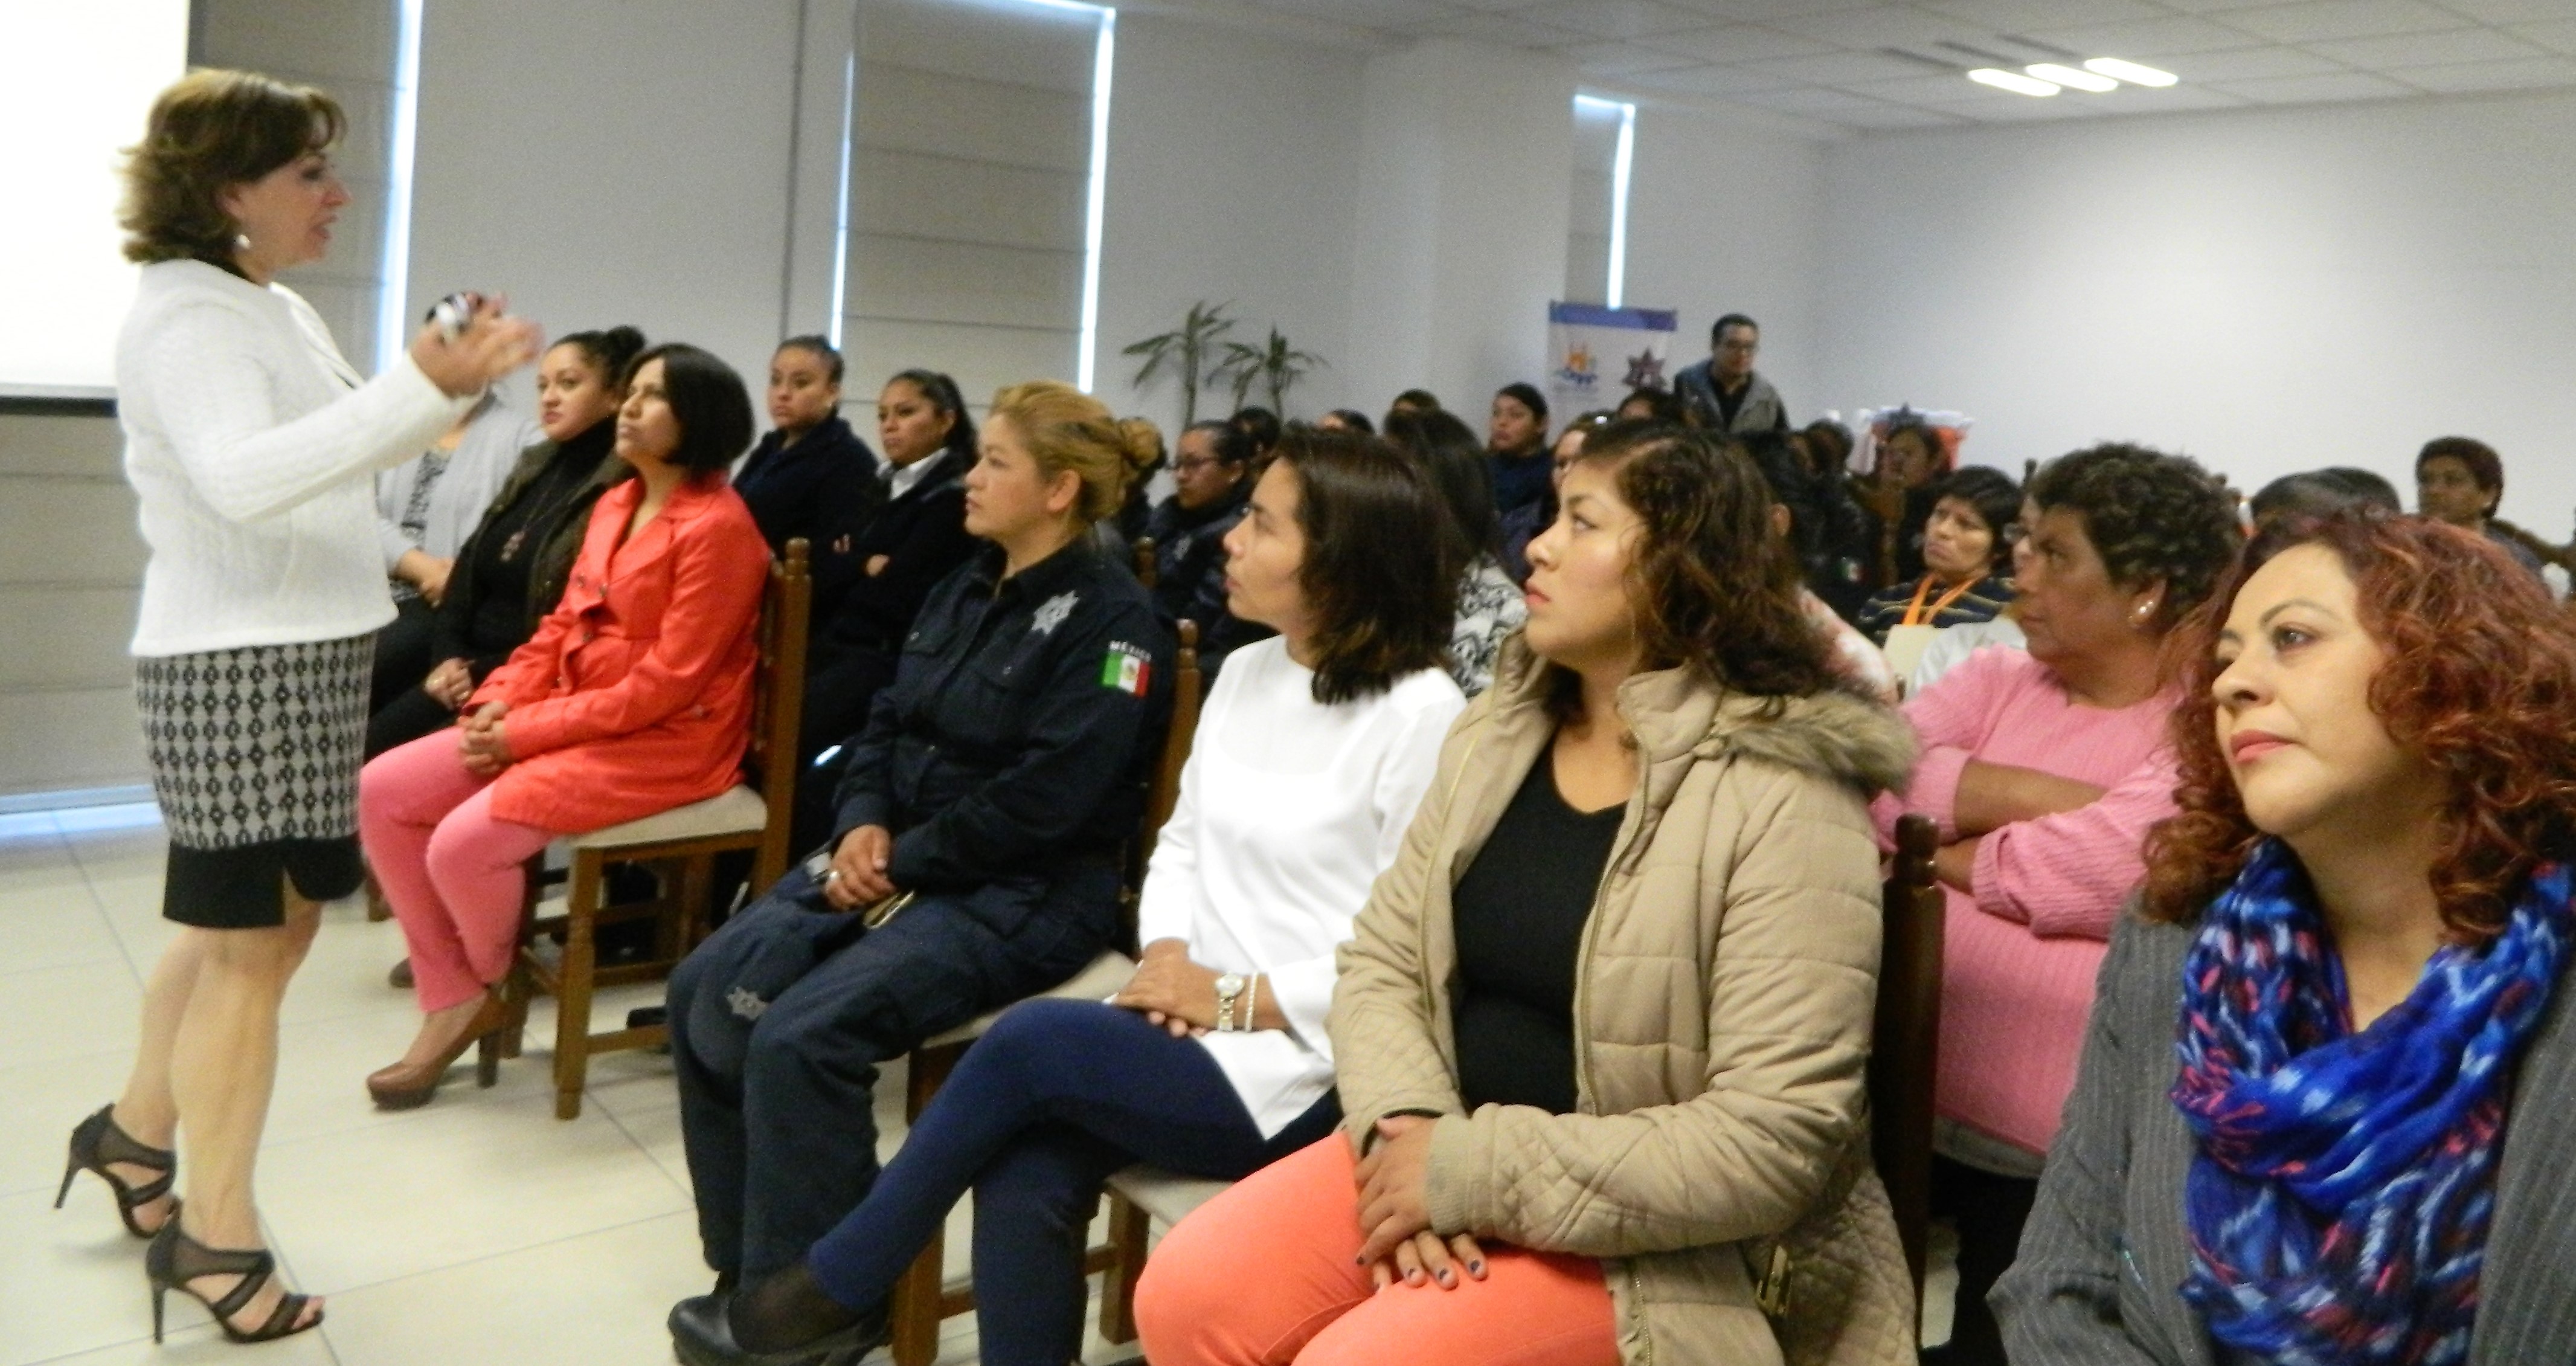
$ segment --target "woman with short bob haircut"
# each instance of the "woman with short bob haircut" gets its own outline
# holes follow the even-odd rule
[[[2562,984],[2571,931],[2569,859],[2576,854],[2576,638],[2545,590],[2476,532],[2355,509],[2277,526],[2259,537],[2179,637],[2186,698],[2174,720],[2179,812],[2153,834],[2143,916],[2123,917],[2103,968],[2078,1080],[2018,1260],[1993,1294],[2013,1362],[2516,1363],[2565,1358],[2574,1324],[2576,1232],[2563,1156],[2576,1141],[2576,1033]]]
[[[1003,1289],[978,1300],[982,1359],[996,1366],[1061,1363],[1078,1357],[1084,1290],[1081,1234],[1109,1174],[1136,1161],[1208,1178],[1235,1179],[1333,1132],[1333,1048],[1323,1026],[1335,983],[1335,955],[1376,876],[1393,860],[1463,698],[1438,666],[1448,627],[1437,496],[1426,479],[1385,442],[1355,434],[1291,426],[1252,496],[1250,514],[1226,536],[1232,609],[1280,634],[1239,649],[1212,688],[1172,816],[1160,832],[1139,908],[1143,963],[1112,1003],[1042,999],[1013,1007],[977,1043],[922,1116],[872,1192],[794,1268],[735,1297],[728,1327],[741,1349],[818,1352],[835,1332],[878,1321],[892,1285],[962,1194],[975,1190],[977,1280]],[[684,1360],[729,1359],[685,1338]]]
[[[329,158],[347,123],[329,94],[252,73],[199,69],[161,92],[125,165],[125,257],[143,265],[116,348],[118,416],[147,556],[133,640],[137,707],[160,814],[170,836],[161,913],[180,927],[150,971],[135,1060],[121,1096],[73,1130],[63,1193],[82,1169],[103,1178],[129,1233],[154,1240],[144,1260],[157,1305],[170,1288],[207,1303],[228,1341],[261,1341],[306,1331],[322,1321],[320,1301],[287,1292],[264,1241],[251,1186],[277,1063],[279,1005],[318,928],[322,905],[359,889],[356,805],[374,637],[396,614],[385,584],[371,476],[413,457],[537,350],[537,329],[479,302],[452,336],[428,326],[372,381],[347,363],[318,312],[276,277],[327,255],[334,219],[351,201]],[[174,1193],[182,1128],[189,1164],[184,1214]]]
[[[1530,622],[1505,649],[1493,686],[1456,724],[1397,863],[1377,883],[1344,951],[1329,1021],[1343,1129],[1236,1185],[1171,1231],[1147,1268],[1136,1308],[1147,1354],[1160,1364],[1384,1361],[1554,1363],[1912,1361],[1914,1309],[1894,1226],[1868,1156],[1863,1085],[1879,953],[1879,884],[1865,801],[1904,773],[1911,749],[1895,717],[1843,689],[1785,571],[1765,480],[1745,457],[1695,432],[1650,431],[1625,442],[1596,437],[1566,476],[1561,517],[1531,544]]]
[[[377,1106],[400,1110],[428,1103],[452,1062],[506,1019],[499,989],[517,950],[526,862],[558,837],[634,820],[719,795],[736,783],[752,717],[758,617],[769,564],[766,542],[725,472],[752,440],[750,400],[740,377],[720,359],[694,346],[667,343],[642,351],[627,372],[613,455],[634,473],[599,496],[563,597],[531,636],[467,700],[460,725],[402,745],[370,762],[361,778],[360,819],[375,871],[405,935],[423,1025],[403,1058],[366,1079]]]

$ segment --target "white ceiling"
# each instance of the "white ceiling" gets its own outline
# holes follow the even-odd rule
[[[2300,104],[2576,86],[2576,0],[1918,0],[1914,3],[1866,3],[1861,0],[1248,0],[1263,10],[1401,36],[1456,36],[1565,53],[1590,83],[1718,100],[1867,131],[2261,105]],[[1988,89],[1964,78],[1967,68],[2115,56],[2170,70],[2183,79],[2176,87],[2034,98]]]

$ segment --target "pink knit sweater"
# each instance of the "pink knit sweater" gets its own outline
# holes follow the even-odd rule
[[[1883,839],[1906,810],[1933,817],[1947,840],[1957,838],[1954,809],[1961,773],[1971,759],[2032,769],[2104,787],[2106,795],[2083,809],[2002,827],[1983,838],[1973,866],[1974,893],[1948,888],[1937,1108],[1942,1117],[2034,1153],[2044,1153],[2056,1131],[2085,1034],[2096,973],[2117,913],[2143,875],[2142,843],[2150,826],[2172,812],[2176,770],[2164,732],[2176,699],[2167,694],[2115,711],[2074,704],[2046,667],[2018,649],[1984,648],[1905,705],[1923,747],[1906,799],[1882,796],[1872,808]]]

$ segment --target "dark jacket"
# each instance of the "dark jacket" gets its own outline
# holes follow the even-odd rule
[[[813,621],[829,621],[861,571],[855,543],[857,533],[887,500],[876,454],[837,413],[790,446],[776,429],[763,436],[735,476],[732,485],[749,508],[774,558],[783,557],[788,540],[801,537],[809,542]]]
[[[1705,431],[1739,434],[1763,431],[1787,431],[1790,426],[1783,399],[1769,382],[1757,372],[1749,376],[1732,421],[1727,421],[1713,370],[1713,360],[1705,359],[1678,371],[1674,380],[1674,392],[1682,398],[1694,422]]]
[[[990,547],[934,589],[906,639],[893,682],[878,692],[837,791],[833,840],[862,825],[882,825],[896,836],[887,876],[900,888],[954,889],[1112,856],[1137,827],[1147,772],[1158,756],[1168,716],[1173,647],[1132,574],[1101,556],[1087,537],[1004,580],[1002,551]]]
[[[612,455],[615,420],[606,418],[562,445],[547,439],[527,448],[472,534],[458,552],[437,617],[433,662],[464,657],[478,685],[528,638],[561,598],[584,541],[591,511],[602,493],[632,473],[626,463]],[[508,612],[509,604],[496,599],[497,589],[482,582],[479,566],[488,558],[485,532],[504,517],[551,466],[559,461],[569,470],[587,461],[591,470],[570,498],[549,498],[544,506],[532,509],[537,522],[523,527],[518,555],[527,562],[528,590],[518,605],[516,634],[504,645],[492,639],[488,625],[483,646],[477,647],[476,617]]]
[[[1248,507],[1250,480],[1240,480],[1222,499],[1197,509],[1182,508],[1176,497],[1165,499],[1153,509],[1142,533],[1154,542],[1156,582],[1151,592],[1158,616],[1167,627],[1184,618],[1198,622],[1204,634],[1213,631],[1219,619],[1227,615],[1223,539],[1240,523]]]
[[[817,611],[813,617],[815,665],[849,650],[868,650],[890,655],[900,648],[931,590],[972,556],[981,543],[963,529],[964,475],[971,460],[963,453],[949,452],[933,457],[930,469],[901,496],[884,502],[852,539],[851,561],[859,571],[830,615]],[[882,555],[888,562],[880,574],[866,574],[867,562]]]
[[[2175,1041],[2181,1006],[2182,964],[2196,930],[2123,916],[2100,971],[2081,1067],[2015,1262],[1991,1294],[2013,1366],[2216,1366],[2217,1356],[2199,1318],[2177,1291],[2191,1267],[2183,1188],[2196,1144],[2169,1095],[2178,1073]],[[2576,1182],[2565,1177],[2565,1154],[2576,1145],[2576,1112],[2564,1102],[2576,1089],[2576,983],[2562,983],[2519,1065],[2507,1115],[2468,1362],[2475,1366],[2567,1361],[2576,1342]]]

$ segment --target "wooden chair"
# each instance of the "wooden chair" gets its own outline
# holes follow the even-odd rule
[[[1156,556],[1156,543],[1151,537],[1140,537],[1134,543],[1132,549],[1133,562],[1132,567],[1133,573],[1140,585],[1150,590],[1157,586],[1158,562]]]
[[[1901,818],[1896,829],[1897,853],[1883,891],[1883,947],[1868,1080],[1874,1161],[1889,1196],[1919,1303],[1926,1271],[1934,1120],[1934,1099],[1944,962],[1945,894],[1935,881],[1934,856],[1940,844],[1937,826],[1927,817],[1911,813]]]
[[[1890,1197],[1919,1304],[1926,1270],[1934,1094],[1946,897],[1934,881],[1933,858],[1939,844],[1937,828],[1926,816],[1906,815],[1898,824],[1895,866],[1883,889],[1884,944],[1867,1085],[1871,1103],[1873,1156]],[[1103,1339],[1118,1345],[1135,1340],[1134,1293],[1145,1263],[1150,1229],[1157,1222],[1168,1228],[1229,1187],[1227,1182],[1184,1177],[1138,1165],[1110,1178],[1111,1228],[1099,1324]]]
[[[483,1043],[485,1070],[517,1053],[529,999],[540,990],[558,1001],[554,1070],[557,1118],[577,1118],[591,1055],[655,1046],[668,1040],[665,1024],[591,1033],[591,1004],[595,987],[663,978],[702,936],[717,855],[752,850],[751,886],[764,889],[784,875],[788,860],[810,607],[809,543],[800,538],[789,541],[784,560],[772,565],[759,625],[754,714],[744,765],[750,780],[707,800],[554,842],[569,860],[564,913],[540,918],[535,911],[545,878],[543,853],[531,860],[520,948],[505,990],[511,1022]],[[657,925],[653,955],[648,961],[602,968],[596,963],[596,931],[605,925],[650,918]],[[606,871],[613,863],[654,865],[660,893],[648,901],[604,905]],[[561,956],[551,963],[538,950],[560,930]]]
[[[1135,970],[1135,905],[1158,832],[1177,804],[1181,774],[1192,746],[1200,708],[1201,686],[1195,622],[1177,622],[1178,647],[1173,688],[1173,708],[1161,759],[1150,784],[1137,838],[1130,847],[1122,898],[1127,944],[1099,956],[1074,978],[1040,995],[1047,998],[1102,1001],[1122,988]],[[944,1277],[944,1228],[937,1231],[894,1287],[891,1309],[892,1355],[896,1366],[929,1366],[937,1356],[939,1326],[946,1318],[974,1311],[977,1299],[971,1276],[951,1284]],[[923,1042],[909,1054],[906,1105],[907,1124],[916,1122],[970,1045],[990,1028],[1001,1012],[995,1011]],[[1111,1268],[1112,1248],[1105,1243],[1088,1250],[1085,1274]],[[1150,564],[1150,543],[1143,544],[1139,559]]]

